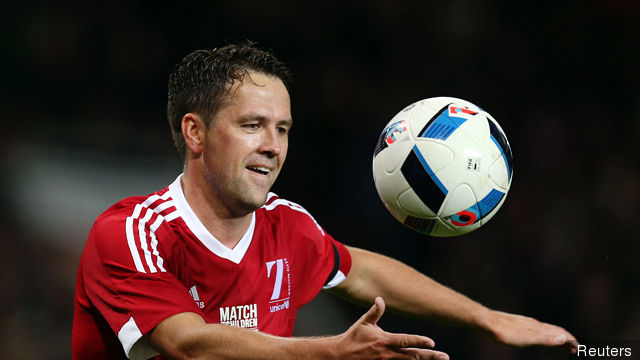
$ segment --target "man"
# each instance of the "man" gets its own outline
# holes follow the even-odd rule
[[[304,208],[269,192],[285,161],[292,122],[287,84],[289,72],[272,54],[254,48],[251,44],[239,44],[210,51],[200,50],[187,55],[178,65],[169,80],[168,116],[175,144],[185,159],[184,172],[169,187],[148,196],[128,198],[114,205],[97,219],[88,239],[80,265],[77,282],[72,346],[74,359],[145,359],[157,355],[173,359],[448,359],[447,354],[433,350],[434,342],[425,336],[386,333],[375,324],[388,306],[407,315],[442,320],[478,329],[506,344],[518,346],[538,345],[574,347],[573,336],[561,328],[521,316],[493,311],[438,283],[393,259],[335,241]],[[321,338],[291,338],[296,310],[313,298],[322,287],[372,307],[343,334]]]

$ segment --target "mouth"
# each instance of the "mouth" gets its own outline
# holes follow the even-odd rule
[[[261,175],[268,175],[272,170],[266,167],[260,166],[248,166],[247,169],[253,172],[257,173]]]

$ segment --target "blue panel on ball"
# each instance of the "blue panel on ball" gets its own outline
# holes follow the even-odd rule
[[[416,145],[414,145],[413,151],[409,153],[401,168],[402,174],[413,190],[423,203],[431,210],[436,213],[438,212],[448,192],[448,191],[432,170],[420,152]]]
[[[488,215],[499,203],[505,194],[502,192],[495,189],[492,189],[483,199],[466,209],[451,216],[451,220],[455,225],[462,226],[466,226],[479,221]],[[462,218],[466,215],[469,218]]]
[[[501,200],[506,193],[493,189],[483,199],[478,202],[478,207],[480,211],[480,218],[483,218],[491,212],[497,205]]]
[[[467,120],[466,118],[453,116],[449,116],[449,104],[442,109],[435,117],[430,120],[422,131],[420,137],[437,139],[440,140],[445,140],[461,125]]]

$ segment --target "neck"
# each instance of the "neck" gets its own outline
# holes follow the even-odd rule
[[[240,216],[235,215],[223,204],[216,197],[211,191],[209,187],[201,176],[198,176],[191,171],[186,167],[181,180],[181,185],[186,199],[189,205],[200,221],[215,238],[228,248],[233,249],[238,243],[249,227],[252,217],[252,213],[245,214]]]

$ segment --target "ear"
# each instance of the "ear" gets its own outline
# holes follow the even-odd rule
[[[190,150],[192,154],[199,154],[202,152],[207,129],[205,124],[201,116],[195,113],[187,113],[182,117],[181,128],[186,145],[186,149]]]

